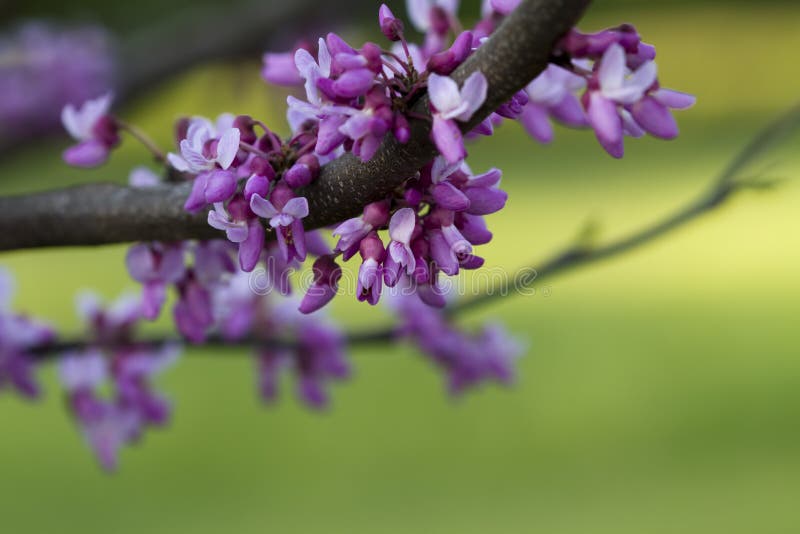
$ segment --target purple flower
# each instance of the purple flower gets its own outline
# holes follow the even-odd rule
[[[384,227],[389,221],[389,215],[390,201],[380,201],[369,204],[364,208],[362,216],[348,220],[338,226],[333,232],[333,236],[339,236],[340,238],[336,246],[336,250],[342,252],[342,257],[346,261],[358,252],[361,241],[366,236],[374,229],[378,229]]]
[[[391,110],[387,107],[381,107],[377,109],[369,108],[352,111],[349,119],[343,123],[339,130],[342,134],[356,142],[352,152],[364,161],[369,161],[378,149],[385,134],[391,129]]]
[[[174,365],[180,355],[181,346],[173,344],[167,344],[156,348],[136,350],[118,354],[113,368],[116,390],[117,404],[135,412],[142,421],[152,425],[163,426],[169,418],[171,409],[169,401],[162,396],[155,393],[150,384],[153,379],[165,370]]]
[[[169,163],[177,170],[181,172],[199,173],[213,170],[218,166],[224,170],[230,167],[238,153],[241,133],[238,128],[228,127],[223,129],[219,136],[217,130],[211,122],[203,118],[196,118],[191,121],[185,137],[180,143],[180,155],[169,153],[168,157]]]
[[[191,278],[179,284],[179,299],[173,310],[173,317],[178,331],[189,341],[196,344],[202,343],[205,339],[209,329],[213,326],[214,320],[212,300],[209,290],[195,279]]]
[[[135,439],[141,431],[141,422],[136,413],[111,404],[105,404],[99,416],[91,420],[83,422],[82,428],[85,439],[99,461],[102,468],[107,471],[112,472],[116,470],[118,465],[118,454],[123,445]]]
[[[472,253],[472,246],[454,225],[442,226],[440,230],[433,230],[429,231],[429,237],[431,256],[444,273],[451,276],[457,275],[459,271],[459,264],[468,260]]]
[[[423,292],[416,295],[398,295],[391,302],[401,321],[397,334],[409,337],[413,340],[432,362],[442,369],[448,381],[448,390],[454,395],[463,393],[466,389],[478,386],[487,381],[494,381],[503,384],[512,383],[515,374],[514,365],[522,350],[521,346],[506,332],[499,326],[489,325],[478,335],[471,335],[461,331],[447,321],[444,314],[436,308],[426,305],[421,299]]]
[[[299,306],[299,311],[304,314],[310,314],[322,308],[335,297],[338,287],[338,283],[342,275],[341,267],[335,262],[334,256],[320,256],[313,264],[314,281],[306,293]]]
[[[143,317],[143,306],[139,297],[132,294],[124,294],[105,307],[97,294],[91,291],[82,291],[76,297],[76,312],[86,325],[92,340],[98,344],[127,342],[131,339],[139,322]]]
[[[553,131],[550,121],[551,117],[569,126],[580,127],[587,124],[584,112],[575,93],[586,86],[585,79],[561,67],[552,64],[526,87],[526,91],[530,102],[524,107],[520,120],[527,132],[539,142],[548,143],[553,140]]]
[[[271,227],[275,229],[280,247],[285,261],[289,262],[292,258],[296,258],[300,261],[304,261],[306,256],[305,236],[302,221],[309,214],[308,203],[305,197],[293,197],[291,190],[285,187],[277,187],[272,194],[272,201],[266,199],[257,194],[252,196],[250,203],[251,210],[257,215],[268,220]]]
[[[242,220],[234,221],[225,208],[223,203],[219,202],[214,204],[214,209],[208,213],[208,224],[212,227],[219,230],[225,231],[228,240],[234,243],[241,243],[247,238],[248,232],[248,225],[246,220]]]
[[[659,88],[632,105],[630,110],[633,120],[649,134],[664,139],[674,139],[679,133],[677,124],[669,109],[685,109],[691,107],[695,101],[694,96],[672,90]]]
[[[71,165],[81,167],[94,167],[103,164],[108,158],[111,149],[119,143],[118,128],[115,121],[108,113],[111,105],[112,95],[108,93],[96,99],[86,101],[79,109],[68,103],[62,110],[61,119],[65,128],[72,137],[80,143],[66,150],[63,155],[65,161]]]
[[[322,104],[322,100],[317,85],[318,79],[327,78],[331,75],[331,63],[332,59],[324,39],[320,38],[318,42],[319,43],[318,52],[316,61],[307,50],[301,48],[296,51],[294,57],[296,68],[300,75],[305,81],[305,88],[308,101],[312,104],[318,106]]]
[[[291,299],[285,299],[272,308],[266,328],[270,331],[290,336],[298,341],[295,346],[276,349],[272,348],[258,351],[258,385],[261,396],[267,402],[273,402],[277,395],[279,376],[282,370],[292,367],[296,376],[296,391],[300,400],[313,409],[322,409],[328,405],[327,382],[347,378],[350,373],[350,365],[346,358],[346,338],[336,327],[320,319],[320,315],[306,315],[298,311],[297,303]]]
[[[60,115],[65,105],[81,103],[108,90],[111,85],[114,68],[112,54],[112,38],[101,28],[96,26],[60,27],[45,23],[40,20],[23,24],[14,30],[0,35],[0,55],[3,59],[0,63],[0,140],[19,140],[52,132],[61,125]]]
[[[396,212],[392,217],[389,224],[389,235],[391,239],[388,249],[388,256],[402,269],[403,267],[408,275],[412,274],[416,266],[416,261],[413,253],[410,247],[410,242],[416,226],[416,214],[412,208],[402,208]]]
[[[373,305],[377,304],[381,294],[383,274],[381,269],[381,265],[386,255],[385,249],[383,243],[376,233],[374,232],[361,241],[360,252],[363,261],[358,274],[357,295],[358,301],[366,301]]]
[[[407,11],[412,23],[417,30],[424,33],[430,31],[440,34],[446,34],[450,27],[451,22],[455,17],[458,8],[459,0],[406,0]]]
[[[470,204],[465,213],[473,215],[486,215],[497,212],[504,207],[508,197],[507,193],[497,188],[502,175],[500,169],[493,169],[483,174],[469,179],[465,185],[463,191],[466,197],[470,200]]]
[[[464,31],[455,40],[450,49],[435,54],[427,61],[427,71],[441,75],[449,75],[458,66],[465,61],[472,51],[473,37],[473,33],[469,31]]]
[[[656,67],[654,62],[647,62],[643,64],[628,77],[627,72],[625,52],[621,45],[613,43],[605,51],[589,90],[583,97],[589,123],[594,130],[599,141],[605,150],[614,157],[619,158],[623,156],[623,121],[617,106],[633,104],[642,99],[645,93],[656,81]]]
[[[461,131],[455,121],[467,122],[485,101],[488,87],[487,81],[484,75],[479,71],[472,74],[465,82],[460,91],[455,81],[448,77],[431,74],[428,83],[428,90],[433,110],[433,121],[432,138],[438,149],[449,163],[455,163],[461,160],[466,156]]]
[[[254,217],[250,211],[244,197],[239,196],[229,204],[229,210],[237,215],[233,216],[221,203],[214,203],[214,209],[208,213],[208,224],[214,228],[225,231],[229,241],[239,245],[239,261],[241,269],[246,272],[252,271],[258,263],[264,246],[265,232],[260,220]],[[257,197],[257,192],[252,194]]]
[[[507,16],[517,8],[521,0],[484,0],[482,11],[485,15],[489,12],[494,12],[503,16]]]
[[[62,355],[58,364],[59,379],[65,390],[70,394],[85,391],[91,391],[100,386],[109,379],[110,373],[108,362],[101,351],[92,349],[84,353],[71,353]]]
[[[348,220],[340,224],[333,232],[333,236],[340,236],[336,246],[336,250],[343,252],[343,259],[346,261],[357,252],[362,239],[368,235],[373,229],[372,225],[366,222],[363,217],[357,217]]]
[[[47,326],[24,316],[12,314],[9,308],[14,284],[11,275],[0,267],[0,391],[10,384],[21,396],[32,399],[39,395],[39,388],[34,376],[35,364],[29,353],[32,349],[46,345],[52,342],[55,337],[53,330]]]
[[[379,23],[381,31],[388,40],[393,41],[399,41],[402,37],[404,27],[402,21],[396,18],[390,9],[386,4],[382,4],[379,10]]]
[[[263,56],[263,67],[261,73],[264,80],[277,85],[293,87],[301,85],[304,82],[299,73],[295,64],[295,52],[288,53],[265,53]]]
[[[166,286],[175,283],[182,278],[185,272],[184,261],[184,250],[180,244],[170,245],[159,243],[141,243],[131,247],[127,253],[125,262],[130,276],[135,280],[143,284],[143,289],[141,301],[143,317],[150,320],[157,319],[166,297]]]
[[[240,271],[229,279],[227,283],[217,285],[213,290],[212,295],[214,317],[223,338],[227,340],[239,340],[246,336],[251,330],[256,319],[260,302],[251,284],[250,274]],[[258,287],[259,291],[264,288]]]

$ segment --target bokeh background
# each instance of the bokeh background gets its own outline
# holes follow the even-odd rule
[[[774,192],[748,193],[680,231],[625,256],[544,282],[535,296],[510,298],[462,319],[465,326],[497,317],[529,345],[514,389],[487,388],[455,401],[445,395],[441,376],[410,347],[402,345],[354,351],[355,378],[334,388],[332,409],[322,415],[306,412],[288,393],[278,406],[265,409],[255,396],[253,364],[243,353],[193,350],[162,381],[177,407],[169,429],[148,434],[141,446],[123,451],[121,471],[111,477],[100,471],[63,408],[52,366],[42,372],[49,394],[37,405],[0,397],[0,515],[4,532],[157,533],[267,532],[386,533],[394,532],[699,533],[800,532],[800,161],[796,137],[753,168],[784,181]],[[631,21],[658,50],[663,84],[697,94],[698,106],[679,115],[683,135],[677,141],[629,140],[624,161],[604,155],[590,133],[559,129],[552,147],[537,146],[512,124],[470,150],[473,169],[501,166],[511,199],[505,211],[489,219],[497,239],[482,250],[490,266],[516,269],[566,245],[592,220],[601,241],[624,234],[693,199],[757,130],[799,98],[800,6],[795,2],[663,2],[598,0],[581,23],[585,30]],[[119,111],[167,146],[174,118],[180,114],[248,113],[282,125],[283,92],[260,83],[258,52],[233,61],[204,63],[151,86]],[[93,287],[109,298],[134,287],[123,269],[124,246],[2,254],[0,261],[20,279],[15,306],[77,332],[72,296],[81,288]],[[148,157],[135,143],[127,142],[103,169],[84,173],[64,166],[58,156],[68,141],[57,136],[0,155],[0,193],[23,192],[94,180],[125,180],[130,168]],[[185,16],[212,2],[33,2],[2,4],[2,26],[33,16],[104,23],[124,41],[164,17]],[[332,312],[350,326],[382,319],[365,307],[339,298]],[[376,5],[343,31],[357,40],[374,35]],[[258,47],[292,44],[266,35]]]

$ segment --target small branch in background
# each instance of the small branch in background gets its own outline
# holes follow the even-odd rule
[[[521,293],[512,291],[511,283],[516,283],[516,289],[526,289],[542,281],[637,249],[695,221],[702,216],[719,208],[741,191],[760,190],[774,185],[775,181],[766,181],[758,177],[743,178],[741,174],[753,161],[794,133],[800,123],[800,104],[771,123],[752,139],[733,159],[708,190],[697,199],[670,215],[625,237],[602,246],[594,247],[587,241],[582,240],[549,259],[520,270],[513,278],[514,282],[505,281],[492,287],[484,294],[458,302],[444,311],[451,319],[494,302],[498,297],[516,295]],[[255,349],[266,346],[293,347],[293,342],[279,339],[256,339],[250,338],[234,341],[227,341],[220,338],[212,338],[201,346],[207,348],[240,348]],[[395,328],[381,328],[348,333],[346,338],[351,346],[357,346],[388,342],[399,336]],[[90,345],[84,339],[45,346],[34,352],[42,358],[49,358],[64,352],[83,349]],[[157,338],[137,342],[141,345],[155,347],[183,341],[175,338]]]
[[[163,164],[167,163],[166,155],[147,134],[137,127],[121,120],[117,119],[116,122],[120,130],[127,132],[129,134],[145,147],[153,156],[156,162]]]
[[[448,309],[448,313],[453,315],[492,303],[498,296],[514,294],[512,284],[517,284],[517,289],[527,289],[544,280],[633,250],[658,239],[719,208],[738,193],[747,190],[760,190],[775,187],[776,181],[757,176],[746,178],[742,176],[743,171],[760,156],[786,139],[795,132],[800,124],[800,103],[766,126],[737,154],[710,187],[694,201],[670,215],[625,237],[601,246],[593,246],[587,241],[569,247],[545,261],[522,269],[516,273],[511,282],[503,281],[490,288],[486,293],[460,302]]]

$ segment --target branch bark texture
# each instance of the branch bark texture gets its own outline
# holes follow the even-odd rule
[[[207,226],[205,213],[194,216],[184,213],[181,207],[189,191],[188,184],[144,190],[106,184],[81,186],[43,193],[0,198],[0,250],[61,246],[84,246],[136,241],[168,241],[217,238],[222,234]],[[487,77],[489,88],[486,103],[462,129],[470,130],[539,74],[546,67],[554,44],[580,17],[590,0],[523,0],[517,10],[509,16],[487,42],[451,75],[460,83],[478,69]],[[358,215],[366,204],[385,197],[411,177],[436,155],[430,139],[428,121],[412,121],[412,139],[403,146],[389,136],[373,158],[365,163],[349,155],[338,159],[323,167],[319,178],[300,193],[309,200],[310,214],[304,221],[307,230],[324,227]],[[416,112],[428,113],[427,97],[416,103]]]

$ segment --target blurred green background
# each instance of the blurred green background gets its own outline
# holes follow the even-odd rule
[[[787,180],[774,192],[748,194],[664,240],[589,269],[546,281],[536,296],[509,298],[462,321],[469,326],[489,317],[501,319],[530,345],[514,389],[487,388],[454,402],[445,396],[440,376],[411,347],[401,346],[354,351],[355,377],[334,389],[334,407],[323,415],[307,413],[287,394],[277,407],[265,409],[256,399],[252,362],[242,354],[193,351],[162,382],[177,404],[171,428],[148,434],[140,447],[123,451],[121,471],[112,477],[101,473],[63,409],[51,367],[43,372],[50,394],[34,406],[4,395],[0,400],[0,514],[3,532],[211,533],[216,532],[375,532],[718,533],[791,533],[800,531],[800,184],[797,138],[754,168]],[[497,239],[480,251],[490,266],[514,269],[568,244],[588,219],[601,225],[600,239],[612,238],[653,220],[693,198],[762,125],[795,102],[799,90],[800,8],[796,2],[598,2],[581,23],[585,30],[630,21],[658,48],[660,75],[665,85],[698,94],[697,108],[680,114],[681,139],[667,143],[649,139],[628,141],[625,160],[615,161],[603,153],[589,132],[558,131],[554,146],[538,147],[511,124],[470,150],[473,170],[500,165],[511,200],[506,210],[489,219]],[[248,63],[206,66],[185,74],[124,108],[121,113],[168,144],[172,120],[180,113],[247,112],[281,125],[282,92],[260,85],[257,58]],[[16,306],[74,331],[73,296],[77,289],[93,286],[109,298],[133,287],[122,267],[124,247],[4,253],[0,261],[20,278]],[[130,168],[147,157],[140,147],[127,142],[105,169],[87,173],[69,169],[58,160],[63,143],[28,149],[0,162],[2,192],[19,192],[91,180],[124,180]],[[367,308],[340,298],[333,311],[348,324],[362,324],[374,317]]]

